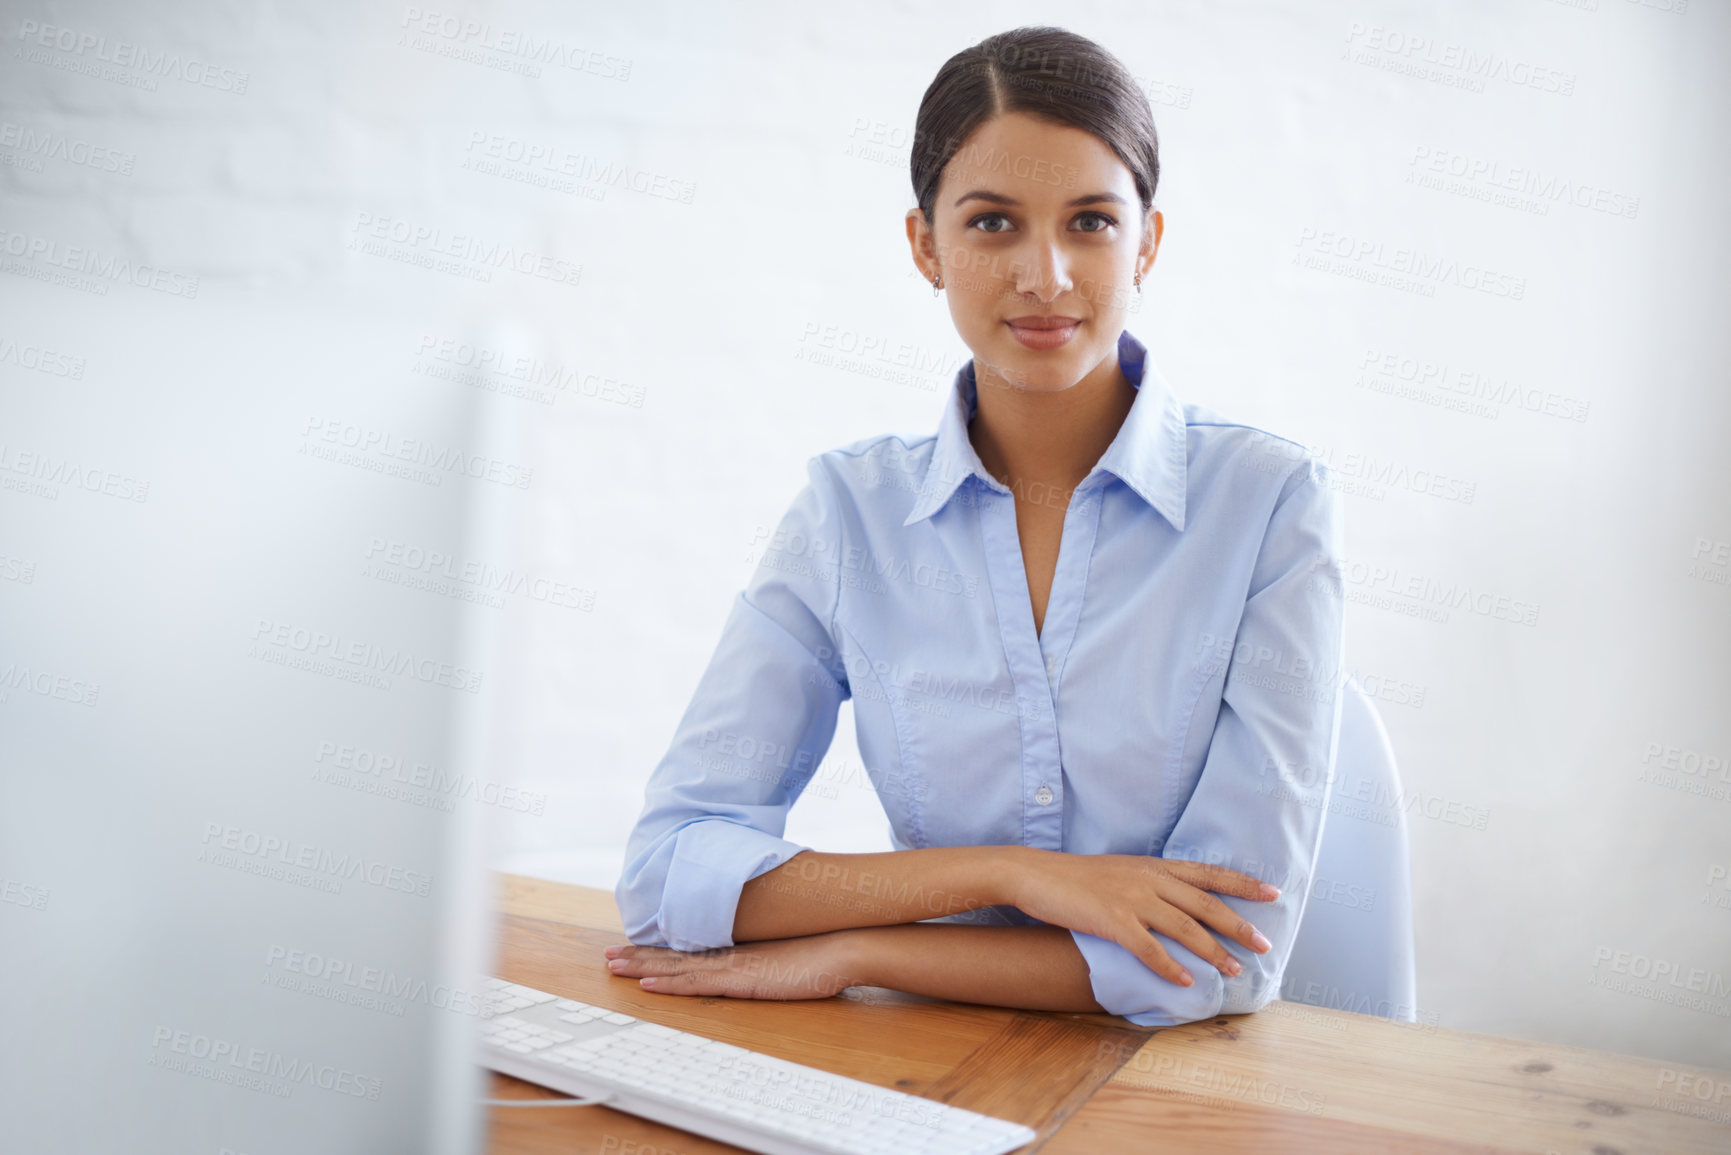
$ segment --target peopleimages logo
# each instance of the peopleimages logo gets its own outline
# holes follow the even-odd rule
[[[1430,576],[1405,571],[1401,567],[1369,562],[1359,559],[1319,555],[1313,564],[1319,572],[1312,580],[1324,591],[1356,601],[1397,598],[1412,606],[1436,611],[1442,615],[1438,620],[1447,621],[1447,610],[1462,609],[1482,617],[1532,627],[1536,626],[1540,608],[1536,603],[1503,595],[1460,581],[1445,582]]]
[[[482,54],[491,53],[520,66],[523,74],[539,78],[541,64],[625,83],[630,77],[633,61],[524,30],[500,26],[459,15],[406,6],[399,25],[418,38],[425,38],[429,43],[412,42],[407,46],[421,49],[433,47],[458,50],[449,54],[478,63],[490,63]]]
[[[1326,269],[1367,280],[1377,280],[1379,276],[1393,278],[1387,282],[1395,287],[1423,288],[1431,294],[1438,283],[1517,301],[1524,299],[1526,278],[1450,258],[1434,256],[1412,248],[1386,245],[1383,241],[1334,231],[1304,227],[1296,244],[1294,262],[1317,268],[1325,267],[1305,259],[1310,257],[1324,262],[1333,257],[1338,268],[1330,265]]]
[[[1442,183],[1441,178],[1455,178],[1463,188],[1478,188],[1482,194],[1508,193],[1513,197],[1525,198],[1545,216],[1551,203],[1563,203],[1608,215],[1635,219],[1640,199],[1530,166],[1509,165],[1499,160],[1418,144],[1409,162],[1408,182],[1455,192],[1455,187]]]
[[[123,40],[111,41],[104,35],[22,19],[15,38],[27,49],[53,49],[86,63],[86,67],[75,68],[71,71],[86,71],[88,67],[105,65],[142,73],[152,91],[155,79],[176,79],[193,85],[241,95],[246,93],[250,78],[249,72],[215,65],[175,51],[155,50]],[[97,72],[107,80],[114,77]],[[39,64],[49,60],[34,59]]]
[[[1483,50],[1421,34],[1353,20],[1347,30],[1348,57],[1354,61],[1482,92],[1486,81],[1496,81],[1567,97],[1575,92],[1575,74],[1488,50]]]
[[[148,501],[150,482],[48,452],[24,450],[0,441],[0,484],[11,482],[6,488],[17,488],[16,479],[4,475],[14,475],[39,484],[26,487],[51,500],[57,500],[60,486],[140,503]]]
[[[330,446],[389,462],[424,467],[435,480],[453,474],[519,489],[527,488],[532,480],[533,467],[491,458],[444,445],[436,445],[423,439],[400,436],[392,432],[365,427],[345,420],[308,416],[303,425],[301,453],[321,457],[321,446]]]
[[[1518,408],[1527,412],[1583,423],[1587,418],[1591,402],[1559,393],[1522,386],[1504,377],[1465,367],[1456,369],[1446,362],[1367,347],[1361,359],[1360,376],[1355,384],[1373,391],[1423,397],[1428,392],[1438,396],[1443,407],[1494,418],[1501,407]]]
[[[458,799],[539,816],[544,813],[547,797],[543,792],[523,790],[511,785],[429,765],[418,760],[343,743],[321,741],[314,756],[314,780],[450,811]]]
[[[391,686],[382,676],[409,676],[422,683],[477,693],[483,680],[482,672],[396,648],[387,648],[362,640],[322,630],[261,618],[255,624],[248,656],[275,664],[284,664],[320,673],[338,670],[367,677],[360,679],[387,689]]]
[[[411,976],[400,975],[388,968],[362,965],[320,953],[273,944],[267,950],[266,971],[279,971],[308,981],[305,992],[338,1001],[350,1002],[361,996],[373,995],[395,1004],[417,1003],[435,1008],[478,1017],[490,1015],[491,1007],[484,992],[465,990]],[[391,1007],[394,1014],[402,1014],[401,1005]]]
[[[476,385],[490,392],[500,392],[552,405],[560,393],[642,409],[647,387],[621,381],[576,365],[427,333],[422,335],[416,352],[421,359],[413,370],[424,375],[456,380],[460,383]]]
[[[583,266],[556,256],[465,233],[453,233],[441,227],[360,211],[350,231],[349,247],[377,256],[391,256],[387,245],[399,245],[407,263],[442,269],[437,257],[469,265],[469,272],[482,274],[476,279],[489,280],[491,269],[504,269],[557,284],[579,285]]]
[[[554,142],[526,140],[476,129],[470,133],[465,167],[487,175],[509,175],[515,167],[517,179],[540,185],[544,178],[564,178],[603,189],[620,187],[648,196],[689,204],[694,198],[696,183],[570,150]]]
[[[85,358],[62,352],[37,344],[21,344],[16,340],[0,335],[0,365],[8,364],[48,375],[78,380],[83,378],[86,367]]]
[[[336,893],[341,881],[352,880],[397,892],[426,898],[430,893],[431,876],[347,851],[343,852],[215,821],[205,822],[200,859],[221,866],[238,868],[249,874],[261,871],[239,866],[243,860],[284,870],[327,876],[317,881],[338,884],[313,887]]]
[[[1726,974],[1697,967],[1687,968],[1673,960],[1657,959],[1640,953],[1600,946],[1595,950],[1592,964],[1595,969],[1603,966],[1614,975],[1627,976],[1653,984],[1663,983],[1669,986],[1717,1000],[1731,998],[1731,980]]]
[[[68,675],[30,666],[13,661],[0,670],[0,704],[8,701],[13,692],[26,692],[88,707],[96,706],[102,685]]]
[[[826,565],[869,578],[888,579],[928,591],[976,598],[979,586],[978,575],[960,573],[932,563],[876,553],[865,547],[845,545],[842,541],[807,535],[780,525],[773,532],[767,525],[758,524],[749,545],[753,550],[762,541],[766,546],[758,564],[763,567],[788,569],[822,581],[830,581],[831,574],[821,568]],[[802,570],[788,565],[793,559],[809,559],[818,565]],[[882,593],[881,583],[864,586],[872,593]]]
[[[30,262],[38,262],[45,273],[48,268],[96,277],[99,281],[128,282],[138,287],[188,299],[197,298],[200,278],[146,263],[135,263],[128,257],[102,253],[86,246],[66,245],[55,239],[0,227],[0,254]],[[11,271],[28,273],[31,267],[27,265]]]
[[[461,584],[489,594],[509,594],[564,608],[588,610],[593,608],[595,591],[519,570],[380,537],[372,537],[365,555],[366,561],[375,565],[386,565],[404,572]]]
[[[29,909],[45,910],[51,893],[45,888],[22,882],[15,879],[0,878],[0,901]]]
[[[37,130],[8,120],[0,119],[0,148],[13,149],[36,164],[30,171],[41,171],[41,161],[54,160],[73,165],[125,176],[132,175],[136,160],[135,155],[52,130]]]
[[[155,1030],[150,1066],[227,1083],[240,1083],[287,1098],[295,1085],[310,1085],[326,1091],[374,1101],[379,1099],[382,1087],[381,1080],[328,1064],[317,1064],[260,1047],[245,1047],[232,1041],[160,1025]]]

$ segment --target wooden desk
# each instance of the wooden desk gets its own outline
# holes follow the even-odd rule
[[[1681,1074],[1731,1086],[1731,1072],[1409,1024],[1282,1002],[1259,1012],[1152,1031],[1107,1015],[1025,1012],[938,1001],[875,988],[855,988],[834,999],[785,1003],[656,995],[608,972],[601,951],[626,939],[610,892],[509,875],[502,877],[499,974],[510,980],[875,1084],[1025,1123],[1041,1135],[1026,1151],[1048,1155],[1165,1152],[1553,1152],[1585,1155],[1731,1151],[1731,1125],[1713,1120],[1731,1113],[1731,1091],[1716,1103],[1673,1092]],[[598,1106],[561,1111],[494,1109],[488,1149],[498,1155],[593,1152],[608,1155],[705,1155],[741,1149]],[[492,1076],[495,1097],[543,1097],[552,1093],[508,1077]]]

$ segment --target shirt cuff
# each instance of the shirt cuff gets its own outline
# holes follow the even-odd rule
[[[1167,1027],[1209,1018],[1219,1013],[1224,999],[1224,980],[1217,969],[1168,937],[1152,932],[1169,954],[1193,976],[1195,983],[1185,988],[1153,972],[1141,959],[1116,942],[1071,929],[1071,935],[1089,967],[1093,995],[1104,1010],[1142,1027]]]
[[[747,825],[723,819],[704,819],[689,824],[678,832],[665,884],[661,927],[668,928],[667,945],[678,951],[698,951],[733,945],[732,928],[744,883],[777,867],[807,847]]]

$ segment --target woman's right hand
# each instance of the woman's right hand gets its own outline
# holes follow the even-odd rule
[[[1251,923],[1215,895],[1226,894],[1255,901],[1272,901],[1280,893],[1253,878],[1221,866],[1138,855],[1070,853],[1023,847],[1007,885],[1012,904],[1026,914],[1047,923],[1119,943],[1158,974],[1182,986],[1193,985],[1192,977],[1149,932],[1150,928],[1177,941],[1227,975],[1236,976],[1242,968],[1203,924],[1261,954],[1272,948]]]

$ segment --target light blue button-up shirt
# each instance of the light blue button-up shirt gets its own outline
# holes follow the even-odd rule
[[[1157,975],[1117,942],[1072,930],[1100,1005],[1144,1027],[1257,1010],[1274,997],[1303,912],[1319,844],[1338,731],[1343,607],[1337,591],[1342,508],[1326,467],[1295,443],[1179,401],[1128,331],[1119,338],[1120,367],[1139,392],[1113,442],[1068,502],[1043,628],[1035,629],[1011,491],[984,469],[967,435],[977,396],[972,361],[958,373],[935,437],[874,437],[819,455],[727,620],[714,655],[647,789],[645,806],[630,836],[616,897],[630,941],[692,951],[729,945],[742,885],[807,848],[783,838],[786,815],[830,746],[842,700],[853,699],[859,750],[888,816],[893,848],[1017,844],[1063,852],[1133,854],[1222,863],[1282,888],[1270,904],[1222,896],[1272,941],[1265,956],[1216,935],[1245,968],[1230,978],[1164,934],[1155,937],[1197,980],[1186,988]],[[1015,908],[990,907],[943,920],[1041,925]],[[1027,492],[1023,499],[1066,505],[1065,495]]]

